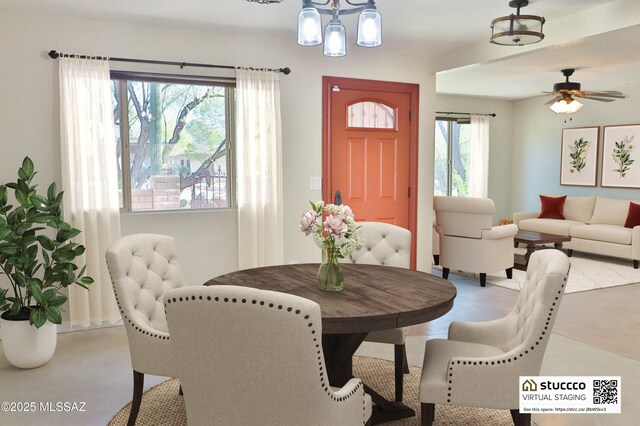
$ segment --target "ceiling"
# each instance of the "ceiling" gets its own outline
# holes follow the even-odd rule
[[[630,34],[605,34],[609,37],[600,41],[598,36],[547,44],[548,39],[538,44],[543,46],[532,51],[517,47],[489,46],[495,51],[510,52],[488,60],[477,59],[459,62],[438,71],[437,92],[444,93],[489,96],[512,99],[536,95],[543,90],[550,90],[553,83],[563,80],[559,70],[566,67],[584,68],[576,72],[575,79],[591,90],[590,78],[594,78],[593,89],[622,90],[620,79],[612,71],[631,72],[620,65],[630,61],[629,54],[640,57],[640,49],[633,47],[625,52],[610,48],[611,43],[630,45],[640,34],[640,29],[634,28]],[[149,24],[260,36],[281,36],[295,38],[297,15],[301,7],[301,0],[286,0],[277,4],[261,4],[240,0],[114,0],[103,1],[69,0],[0,0],[0,8],[7,8]],[[508,8],[508,0],[377,0],[376,4],[383,18],[384,44],[378,49],[433,58],[443,57],[454,51],[477,45],[486,50],[490,33],[489,22],[496,17],[510,14],[514,9]],[[628,3],[636,0],[530,0],[530,4],[522,13],[542,15],[547,19],[545,34],[553,21],[559,22],[579,12],[614,3]],[[344,17],[348,35],[354,45],[357,15]],[[630,62],[637,64],[635,56]],[[603,78],[610,75],[610,82]],[[589,74],[601,74],[599,78]]]

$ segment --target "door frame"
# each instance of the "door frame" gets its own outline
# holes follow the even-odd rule
[[[331,113],[333,106],[331,96],[333,87],[337,86],[344,89],[363,90],[382,92],[405,93],[410,94],[410,121],[409,154],[409,178],[410,186],[409,209],[409,230],[412,234],[411,245],[411,256],[410,265],[411,269],[416,269],[417,227],[418,164],[419,99],[419,84],[359,79],[329,76],[323,76],[322,83],[322,197],[325,202],[332,202],[333,188],[330,187],[332,166],[331,151],[331,143],[332,139],[331,128],[332,124]]]

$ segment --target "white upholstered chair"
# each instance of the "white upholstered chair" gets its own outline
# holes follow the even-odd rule
[[[519,401],[518,396],[519,376],[532,376],[539,375],[544,354],[564,291],[569,272],[569,258],[559,250],[540,250],[531,255],[526,275],[526,280],[515,306],[507,316],[497,320],[479,323],[455,322],[450,324],[448,339],[433,339],[427,341],[419,393],[419,397],[422,407],[422,426],[432,425],[435,413],[435,404],[448,404],[511,410],[515,426],[530,425],[530,414],[518,414]]]
[[[411,232],[404,228],[390,224],[378,222],[358,222],[358,231],[364,240],[364,247],[351,255],[352,263],[381,265],[405,268],[410,268]],[[365,340],[371,342],[394,344],[395,370],[395,392],[397,401],[403,401],[403,373],[409,373],[406,355],[405,341],[408,333],[406,326],[394,329],[369,332]]]
[[[164,299],[171,339],[170,343],[177,374],[183,387],[188,425],[346,425],[366,425],[371,415],[371,398],[365,392],[361,379],[351,379],[340,389],[331,389],[327,377],[321,343],[322,329],[320,308],[317,303],[294,295],[237,286],[198,286],[171,290]]]
[[[443,269],[443,278],[447,279],[451,269],[475,273],[479,273],[481,286],[485,286],[487,273],[505,270],[508,278],[512,278],[512,271],[514,263],[514,237],[519,229],[514,225],[492,226],[492,219],[495,208],[494,202],[490,199],[465,197],[453,197],[435,196],[433,202],[436,215],[436,230],[439,234],[440,246],[440,264]]]
[[[133,371],[133,399],[128,425],[134,425],[139,409],[143,390],[144,374],[172,376],[173,373],[169,349],[169,335],[163,303],[167,291],[184,285],[181,269],[178,263],[176,246],[173,237],[151,234],[135,234],[123,237],[111,245],[106,253],[106,260],[118,304],[127,334]]]

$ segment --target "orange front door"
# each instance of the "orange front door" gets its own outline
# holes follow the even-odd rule
[[[330,96],[329,108],[324,111],[329,115],[327,134],[329,138],[325,153],[330,159],[325,162],[324,197],[326,202],[334,202],[337,193],[341,193],[342,203],[352,207],[358,221],[373,221],[389,223],[409,229],[415,236],[415,223],[412,219],[415,207],[411,197],[412,187],[412,151],[418,151],[411,143],[412,125],[411,121],[412,93],[405,91],[397,91],[350,88],[348,84],[333,84],[325,95]]]

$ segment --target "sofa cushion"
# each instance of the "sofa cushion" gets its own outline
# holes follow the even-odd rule
[[[520,221],[518,225],[519,229],[529,231],[566,236],[570,236],[570,228],[574,226],[584,225],[583,222],[568,220],[532,218],[534,219],[527,219]]]
[[[576,238],[620,244],[630,245],[632,240],[632,229],[615,225],[603,224],[595,224],[591,225],[583,225],[571,227],[570,236]]]
[[[579,221],[579,222],[588,223],[592,217],[596,200],[596,196],[567,196],[564,206],[564,210],[563,212],[565,219]]]
[[[565,219],[563,212],[566,196],[551,197],[549,196],[540,195],[541,206],[541,210],[537,218],[558,219]]]
[[[627,216],[629,208],[629,200],[624,200],[601,197],[597,197],[592,218],[589,223],[592,224],[606,224],[624,226]]]
[[[630,201],[629,206],[628,214],[624,226],[627,228],[632,228],[636,226],[640,226],[640,204],[635,203]]]

